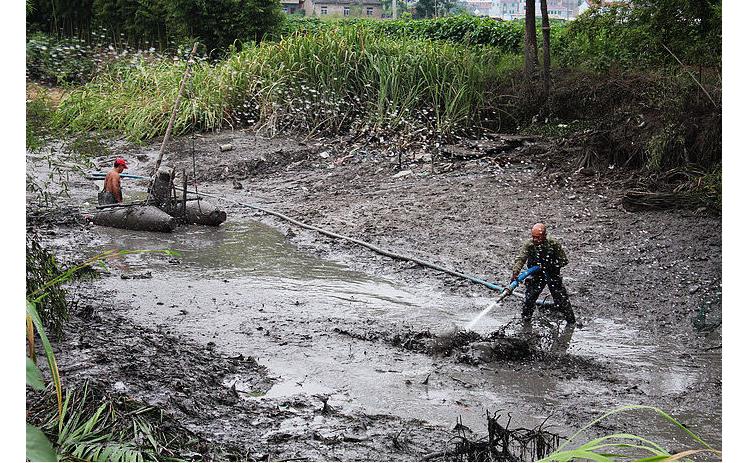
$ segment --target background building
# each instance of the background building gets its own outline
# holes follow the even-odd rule
[[[329,17],[363,17],[371,19],[382,19],[383,15],[383,9],[380,0],[303,0],[303,6],[306,16]]]
[[[525,16],[525,0],[466,0],[466,4],[469,11],[473,14],[480,16],[488,16],[508,20],[522,18]],[[551,19],[558,19],[571,20],[576,18],[579,12],[579,0],[548,0],[548,12]],[[536,2],[536,13],[538,17],[542,16],[538,0]]]
[[[303,9],[304,0],[281,0],[281,6],[284,13],[291,14]]]

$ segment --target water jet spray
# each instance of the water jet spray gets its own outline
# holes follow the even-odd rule
[[[540,269],[540,266],[536,265],[529,268],[523,272],[506,287],[503,290],[498,300],[497,300],[492,303],[475,317],[473,320],[466,325],[466,329],[469,330],[473,328],[477,322],[493,309],[497,305],[513,293],[517,286],[526,278]]]

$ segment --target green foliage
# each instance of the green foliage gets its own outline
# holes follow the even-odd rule
[[[684,136],[675,126],[670,124],[665,127],[653,136],[647,143],[647,152],[646,169],[653,171],[659,171],[667,168],[686,164],[687,158],[686,142]]]
[[[59,39],[42,33],[35,33],[28,36],[26,44],[26,68],[27,78],[59,85],[66,83],[81,83],[90,79],[96,69],[96,65],[92,51],[85,42],[76,38],[63,38]]]
[[[721,166],[717,166],[700,179],[700,180],[696,186],[697,191],[705,197],[712,198],[711,205],[716,207],[721,208],[722,196],[722,171]]]
[[[710,455],[721,457],[721,452],[712,447],[670,415],[657,407],[636,405],[627,405],[608,412],[586,425],[560,446],[557,450],[539,461],[546,462],[592,461],[676,461],[699,454]],[[565,450],[581,433],[598,423],[613,415],[622,414],[633,410],[654,412],[660,417],[691,438],[700,447],[673,454],[657,443],[637,435],[626,433],[616,433],[593,439],[573,449]]]
[[[383,10],[384,15],[388,18],[392,18],[392,0],[381,0],[380,2]],[[407,4],[405,0],[397,0],[397,8],[398,16],[401,17],[407,12]]]
[[[426,18],[432,18],[441,16],[445,16],[456,7],[456,1],[452,0],[417,0],[415,8],[415,18],[419,19]]]
[[[34,294],[48,282],[54,279],[63,272],[54,256],[45,249],[33,237],[27,237],[26,244],[26,289],[28,294]],[[62,328],[69,315],[66,300],[66,293],[59,283],[47,287],[44,291],[46,296],[38,301],[36,309],[42,323],[52,334],[59,336],[62,332]]]
[[[27,287],[26,308],[27,341],[33,355],[35,329],[41,341],[49,367],[55,393],[54,400],[57,405],[56,412],[51,414],[44,427],[51,435],[57,434],[57,446],[62,454],[73,460],[102,461],[143,461],[144,452],[127,444],[110,444],[111,440],[123,439],[129,434],[106,434],[105,431],[111,431],[111,423],[100,419],[106,405],[101,406],[93,415],[85,419],[84,403],[72,404],[70,392],[63,404],[62,395],[62,384],[53,348],[46,334],[45,325],[38,311],[39,303],[43,300],[47,300],[59,290],[59,285],[69,281],[79,272],[97,264],[103,264],[106,259],[130,254],[151,253],[163,253],[167,255],[179,255],[171,250],[121,250],[113,249],[94,256],[81,264],[68,269],[34,288]],[[57,461],[56,456],[47,437],[38,428],[27,424],[27,459],[34,461]],[[153,446],[154,453],[145,453],[155,460],[160,448],[164,450],[165,446],[156,442],[151,436],[148,426],[136,418],[132,423],[133,432],[145,435]],[[38,390],[43,388],[41,373],[31,358],[27,357],[26,366],[27,384]],[[54,261],[44,250],[42,260],[48,265],[54,265]],[[86,389],[83,393],[85,402]]]
[[[194,0],[173,0],[168,2],[168,22],[179,37],[195,37],[203,43],[209,51],[215,49],[224,50],[236,41],[260,41],[266,33],[272,32],[283,19],[279,0],[216,0],[212,1]]]
[[[57,461],[57,456],[49,440],[41,430],[27,423],[26,426],[26,459],[32,462],[45,461]]]
[[[465,15],[459,15],[432,19],[413,20],[408,18],[386,21],[354,18],[350,19],[324,20],[316,18],[287,17],[279,31],[280,36],[289,36],[295,33],[309,34],[355,27],[364,29],[373,34],[381,35],[397,39],[441,40],[468,45],[492,46],[505,53],[521,53],[524,37],[524,26],[522,21],[501,21],[490,18]],[[557,41],[565,26],[563,22],[552,22],[551,33],[554,49]]]
[[[163,1],[125,0],[93,0],[92,10],[93,21],[101,28],[104,38],[121,47],[123,40],[134,46],[168,48],[170,38],[168,24],[168,4]]]
[[[56,360],[53,349],[44,329],[43,325],[36,308],[36,303],[31,301],[27,297],[26,302],[26,309],[27,327],[30,319],[39,336],[47,359],[58,405],[58,414],[62,414],[62,385]],[[29,345],[33,346],[33,332],[27,333]]]
[[[41,372],[34,362],[31,358],[27,357],[26,360],[26,384],[30,386],[36,390],[43,390],[45,386],[42,379]]]
[[[67,389],[61,413],[56,412],[44,402],[43,415],[36,418],[41,424],[41,429],[54,440],[54,446],[62,461],[156,461],[163,460],[170,455],[168,448],[169,442],[145,420],[139,414],[149,411],[150,407],[127,407],[133,409],[120,411],[116,402],[99,392],[94,393],[86,382],[81,388]]]
[[[59,34],[69,37],[76,37],[83,38],[90,33],[92,18],[92,6],[93,0],[29,0],[27,4],[27,28],[32,31],[38,31]]]
[[[721,7],[719,0],[634,0],[629,3],[603,8],[591,8],[571,23],[561,36],[558,49],[553,48],[553,53],[557,53],[563,65],[584,67],[602,71],[614,67],[674,67],[679,65],[670,52],[674,53],[683,63],[691,65],[721,66]]]
[[[48,438],[41,430],[34,426],[26,423],[26,459],[30,461],[57,461],[57,456]],[[36,390],[43,390],[44,388],[41,372],[32,359],[28,357],[26,359],[26,384]],[[29,303],[27,300],[27,314],[29,310]],[[51,354],[53,358],[55,354]]]
[[[352,26],[314,35],[293,35],[278,42],[250,46],[213,65],[202,61],[193,66],[193,77],[175,123],[175,133],[180,134],[192,130],[209,130],[227,126],[252,125],[273,131],[289,128],[303,132],[336,131],[366,127],[408,132],[424,127],[424,136],[470,130],[495,113],[494,84],[521,64],[518,58],[491,47],[463,47],[446,42],[384,37],[366,27]],[[181,66],[164,63],[142,64],[100,76],[64,99],[57,114],[61,122],[75,131],[114,129],[134,140],[147,140],[164,132],[183,70]]]
[[[277,27],[283,19],[279,0],[50,0],[35,0],[32,13],[28,15],[27,28],[31,31],[38,31],[66,37],[78,37],[89,43],[102,41],[119,49],[127,47],[173,49],[179,44],[197,39],[209,50],[219,50],[223,53],[233,42],[258,41]]]

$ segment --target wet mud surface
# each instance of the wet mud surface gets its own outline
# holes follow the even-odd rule
[[[544,140],[476,141],[434,153],[407,153],[400,160],[387,149],[344,140],[265,139],[238,132],[199,137],[176,140],[165,162],[192,173],[194,156],[198,189],[278,211],[308,223],[502,284],[509,278],[511,263],[533,223],[543,220],[567,250],[570,263],[562,273],[580,324],[568,328],[556,313],[538,310],[530,327],[520,324],[520,298],[509,298],[468,332],[463,327],[498,295],[487,288],[320,235],[249,209],[223,202],[230,219],[219,228],[185,227],[168,236],[90,226],[85,219],[96,198],[93,182],[74,176],[70,179],[71,205],[90,203],[82,212],[43,216],[31,212],[28,225],[65,259],[74,261],[108,248],[177,250],[181,256],[133,255],[111,263],[98,281],[78,284],[81,301],[60,352],[64,381],[96,376],[178,416],[188,429],[210,442],[257,459],[417,459],[447,442],[458,417],[478,434],[486,431],[485,410],[509,412],[520,425],[532,428],[545,421],[550,430],[567,436],[610,408],[628,404],[657,405],[672,414],[713,445],[721,447],[721,327],[721,241],[721,219],[687,210],[629,213],[619,204],[622,194],[617,177],[568,168],[545,170],[550,144]],[[628,415],[593,429],[593,433],[616,430],[637,433],[680,449],[686,438],[656,417]],[[130,173],[147,175],[159,148],[120,146],[117,152],[132,160]],[[144,181],[129,182],[125,194],[146,188]],[[220,153],[218,145],[229,143],[235,149]]]
[[[376,460],[380,457],[398,460],[412,460],[434,449],[436,436],[448,436],[447,432],[428,425],[420,420],[407,420],[389,416],[360,413],[342,413],[339,408],[328,405],[326,394],[298,395],[264,398],[274,383],[265,368],[240,354],[228,355],[220,353],[211,342],[200,345],[175,335],[161,327],[154,328],[136,324],[120,315],[118,306],[84,296],[77,300],[78,309],[67,327],[65,341],[60,344],[58,356],[61,375],[67,385],[80,384],[86,380],[95,381],[112,392],[147,402],[170,416],[172,426],[178,426],[199,439],[201,452],[183,454],[182,458],[216,460],[277,460],[302,459],[331,460]]]

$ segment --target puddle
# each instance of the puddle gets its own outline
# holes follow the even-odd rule
[[[327,396],[331,406],[423,419],[451,427],[460,415],[464,424],[481,433],[486,427],[485,410],[513,411],[515,426],[535,427],[558,407],[570,406],[564,398],[577,389],[603,395],[612,394],[605,386],[590,385],[581,380],[566,381],[517,369],[496,370],[492,365],[482,368],[448,362],[386,345],[337,335],[334,327],[355,327],[382,330],[397,323],[437,333],[463,327],[493,300],[487,297],[467,298],[432,290],[428,285],[409,287],[389,279],[348,269],[345,262],[328,262],[294,248],[277,230],[254,221],[231,222],[218,227],[184,227],[172,234],[136,232],[98,227],[93,230],[98,249],[170,249],[180,252],[179,262],[151,254],[129,255],[109,264],[116,270],[111,278],[151,271],[152,278],[132,279],[116,297],[129,315],[140,322],[160,325],[201,342],[212,342],[225,352],[252,356],[280,379],[262,398],[235,381],[236,391],[251,400],[300,394]],[[715,357],[680,357],[679,345],[668,340],[659,345],[648,344],[622,320],[593,319],[582,328],[558,337],[557,350],[618,365],[618,374],[657,396],[682,393],[698,382],[706,368],[721,368]],[[480,320],[474,330],[484,334],[514,321],[520,314],[520,301],[511,297]],[[700,424],[719,433],[713,440],[720,443],[720,409],[715,416],[701,417]],[[535,330],[555,330],[555,324],[540,325],[538,320]],[[112,281],[106,278],[97,284],[109,287]]]

